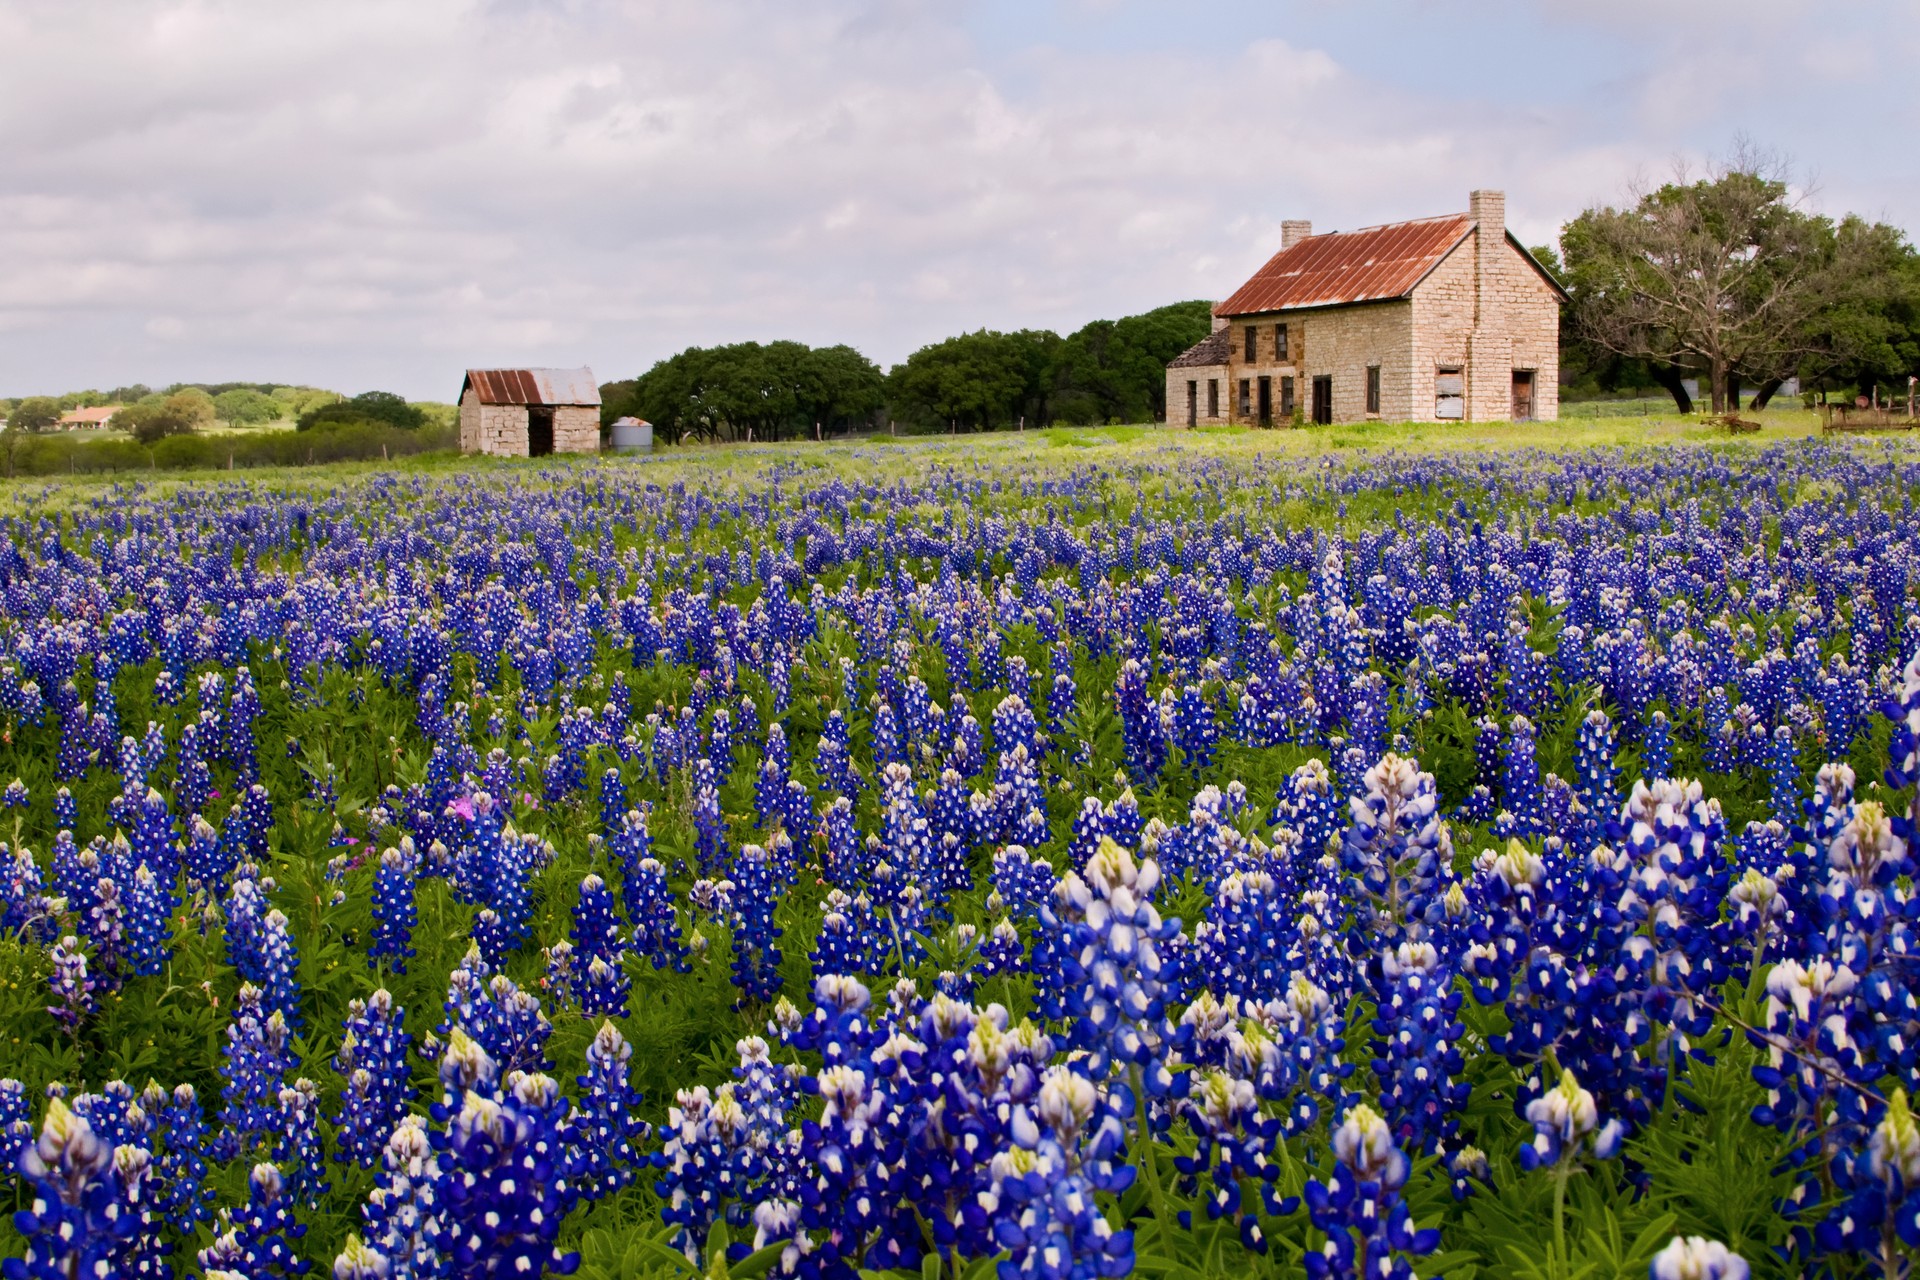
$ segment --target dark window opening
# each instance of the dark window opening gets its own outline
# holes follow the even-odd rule
[[[1315,424],[1328,425],[1333,422],[1332,387],[1332,378],[1326,374],[1312,378],[1312,420]]]
[[[1272,424],[1272,379],[1268,376],[1260,376],[1258,380],[1258,421],[1263,426]]]
[[[1279,323],[1275,328],[1275,356],[1278,361],[1285,362],[1289,357],[1289,344],[1288,325]]]
[[[1280,398],[1279,411],[1282,418],[1289,420],[1293,418],[1296,409],[1295,386],[1295,379],[1290,376],[1283,376],[1280,380]]]
[[[1238,389],[1239,414],[1243,422],[1251,413],[1251,380],[1242,378],[1239,382]]]
[[[1187,394],[1188,426],[1197,426],[1198,408],[1198,401],[1197,380],[1188,380],[1187,385]]]
[[[1377,415],[1381,412],[1380,367],[1376,365],[1366,367],[1366,403],[1365,412],[1371,415]]]
[[[1219,418],[1219,379],[1208,379],[1207,414],[1209,419]]]
[[[550,456],[554,451],[554,411],[553,407],[529,406],[528,411],[528,457]]]
[[[1257,359],[1257,337],[1255,325],[1248,325],[1244,335],[1245,360],[1250,363]]]

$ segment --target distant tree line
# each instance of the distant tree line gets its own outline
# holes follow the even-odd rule
[[[923,347],[886,373],[851,346],[812,348],[797,342],[749,342],[681,351],[635,378],[602,386],[604,421],[630,415],[648,420],[663,441],[810,438],[893,425],[907,431],[979,431],[1067,423],[1138,422],[1164,417],[1164,365],[1206,335],[1211,327],[1211,303],[1193,300],[1134,316],[1093,322],[1065,337],[1045,330],[967,332]]]
[[[1900,229],[1851,215],[1836,220],[1812,214],[1795,203],[1786,166],[1774,157],[1745,148],[1704,176],[1637,191],[1627,205],[1590,208],[1562,228],[1558,253],[1540,251],[1572,295],[1562,322],[1565,373],[1609,390],[1622,385],[1657,386],[1669,392],[1682,413],[1695,408],[1684,384],[1693,380],[1715,412],[1738,411],[1744,389],[1763,408],[1789,377],[1809,389],[1889,387],[1904,395],[1908,377],[1920,374],[1920,256]]]
[[[325,389],[250,383],[176,384],[158,392],[140,383],[104,391],[88,390],[56,396],[28,396],[16,402],[0,400],[0,414],[11,432],[39,433],[54,428],[68,410],[109,405],[123,406],[112,418],[112,428],[126,431],[137,444],[150,445],[169,437],[192,434],[217,422],[236,428],[259,427],[290,421],[300,432],[347,428],[417,430],[425,426],[449,427],[458,415],[454,405],[409,402],[394,393],[373,390],[349,398]]]

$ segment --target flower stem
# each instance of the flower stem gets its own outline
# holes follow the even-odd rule
[[[1146,1174],[1155,1220],[1159,1227],[1157,1242],[1164,1249],[1166,1240],[1174,1226],[1171,1210],[1160,1178],[1149,1120],[1147,1098],[1141,1068],[1136,1064],[1129,1068],[1130,1080],[1135,1094],[1137,1159]]]

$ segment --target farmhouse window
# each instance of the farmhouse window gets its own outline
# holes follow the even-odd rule
[[[1257,359],[1257,334],[1256,327],[1248,324],[1244,336],[1245,360],[1250,363]]]
[[[1437,369],[1435,381],[1435,406],[1434,415],[1437,420],[1464,420],[1464,373],[1459,366],[1442,366]]]
[[[1275,343],[1275,357],[1277,361],[1284,362],[1289,359],[1289,341],[1288,326],[1284,324],[1277,324],[1274,331]]]
[[[1379,365],[1373,365],[1366,368],[1366,383],[1365,412],[1370,415],[1377,415],[1381,412],[1380,375],[1381,371]]]
[[[1239,380],[1238,392],[1239,414],[1243,420],[1251,414],[1251,380],[1243,378]]]
[[[1219,379],[1209,379],[1207,386],[1207,416],[1211,419],[1219,417]]]

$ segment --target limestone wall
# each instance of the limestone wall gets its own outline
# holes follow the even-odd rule
[[[462,400],[460,408],[460,443],[463,452],[489,454],[499,456],[526,456],[528,452],[528,425],[527,412],[524,406],[486,405],[479,403],[477,392],[469,388]]]
[[[1434,419],[1432,378],[1440,367],[1461,367],[1467,379],[1467,421],[1505,421],[1511,417],[1512,371],[1533,370],[1536,419],[1557,419],[1559,303],[1552,289],[1502,234],[1486,264],[1486,280],[1476,282],[1476,245],[1472,236],[1443,260],[1415,291],[1412,360],[1416,385],[1410,418],[1423,421]],[[1476,327],[1476,314],[1483,305],[1493,323]]]
[[[1229,421],[1230,403],[1227,365],[1201,366],[1169,367],[1166,371],[1166,421],[1169,426],[1185,427],[1190,424],[1188,408],[1188,384],[1193,382],[1194,410],[1192,426],[1225,425]],[[1212,401],[1216,411],[1210,413],[1209,384],[1215,389]]]
[[[1332,379],[1332,410],[1334,422],[1366,421],[1369,417],[1399,421],[1412,415],[1415,373],[1412,363],[1413,305],[1409,302],[1386,302],[1233,318],[1234,338],[1229,350],[1229,402],[1224,406],[1234,422],[1258,423],[1258,377],[1271,377],[1273,419],[1276,425],[1289,424],[1282,400],[1282,378],[1293,377],[1295,404],[1309,422],[1312,418],[1311,379],[1322,375]],[[1381,371],[1380,412],[1369,416],[1365,406],[1367,367],[1377,365]],[[1288,324],[1288,359],[1278,359],[1273,329],[1276,322]],[[1249,324],[1255,329],[1255,360],[1247,361],[1245,331]],[[1240,381],[1249,381],[1249,412],[1240,413]]]
[[[554,409],[554,449],[556,453],[573,452],[598,452],[600,448],[600,422],[598,410],[590,406],[561,406]]]

